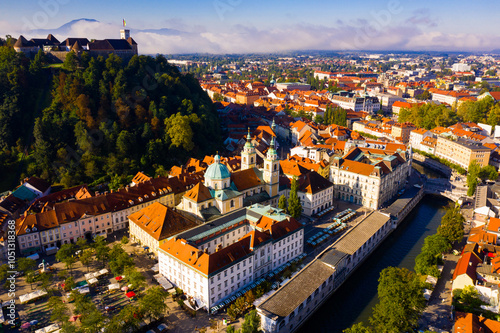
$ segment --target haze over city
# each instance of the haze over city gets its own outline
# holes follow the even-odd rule
[[[488,52],[500,47],[500,38],[496,32],[500,28],[495,16],[499,9],[500,3],[493,1],[482,1],[476,4],[480,9],[481,15],[470,15],[470,2],[463,1],[447,2],[415,1],[405,2],[396,0],[382,1],[312,1],[308,2],[292,1],[263,1],[219,0],[202,2],[196,1],[148,1],[139,3],[135,1],[111,1],[27,0],[29,1],[3,3],[0,13],[0,30],[17,38],[21,33],[27,37],[45,37],[49,31],[59,38],[73,37],[106,38],[118,33],[124,19],[134,38],[141,46],[141,53],[147,54],[166,53],[237,53],[270,52],[294,50],[361,50],[472,51]],[[77,19],[60,32],[57,28]]]

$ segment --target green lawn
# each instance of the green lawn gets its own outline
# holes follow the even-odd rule
[[[45,68],[62,68],[63,64],[64,63],[58,63],[56,64],[50,64],[43,67]]]

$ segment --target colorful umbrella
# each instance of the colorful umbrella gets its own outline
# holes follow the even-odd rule
[[[130,291],[126,293],[126,295],[128,298],[132,298],[136,296],[135,292],[131,291]]]
[[[28,322],[27,322],[21,325],[22,330],[23,329],[26,329],[30,327],[32,325]]]
[[[129,288],[126,286],[122,287],[121,290],[125,292],[128,291]]]
[[[115,278],[116,281],[120,281],[124,278],[122,276],[118,276],[116,277]]]

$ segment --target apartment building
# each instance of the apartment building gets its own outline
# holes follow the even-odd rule
[[[422,149],[421,145],[423,141],[426,137],[433,137],[432,133],[429,131],[423,128],[416,128],[418,129],[413,129],[410,133],[409,142],[411,146],[415,149],[416,149],[423,151],[428,149]]]
[[[416,128],[412,123],[406,122],[404,123],[397,123],[392,125],[391,130],[391,135],[394,139],[398,141],[406,144],[409,142],[410,136],[411,131],[415,129]]]
[[[199,308],[203,308],[207,310],[232,296],[240,290],[271,271],[302,254],[304,245],[303,241],[304,235],[302,225],[279,209],[257,204],[239,210],[177,235],[160,246],[159,251],[159,265],[160,273],[195,300]]]
[[[298,178],[298,187],[297,194],[301,202],[302,208],[302,212],[304,215],[311,216],[333,206],[334,189],[334,185],[316,172],[307,170],[307,172]],[[282,177],[280,184],[282,185],[286,185],[279,195],[284,195],[289,199],[290,191],[290,179]]]
[[[337,200],[347,201],[362,205],[369,208],[376,209],[380,208],[383,204],[395,196],[399,190],[403,188],[407,178],[411,171],[411,153],[400,149],[394,152],[380,149],[363,148],[357,147],[342,158],[335,157],[331,163],[330,180],[334,185]]]
[[[437,139],[435,155],[450,162],[458,165],[467,170],[470,164],[475,159],[479,165],[483,167],[489,164],[491,152],[491,148],[486,147],[482,143],[460,138],[457,138],[440,136]]]
[[[140,210],[153,203],[157,202],[167,206],[174,207],[174,191],[186,191],[169,178],[163,177],[149,179],[132,187],[128,186],[120,190],[78,200],[74,200],[45,204],[43,210],[35,214],[25,214],[16,220],[16,231],[17,239],[21,253],[28,254],[43,251],[48,248],[57,247],[67,243],[76,243],[78,238],[85,237],[90,240],[97,235],[106,235],[115,231],[128,228],[128,216]]]
[[[441,103],[445,103],[451,105],[453,105],[458,102],[461,98],[470,96],[469,93],[463,92],[452,91],[442,90],[432,88],[429,90],[432,94],[432,99],[433,101],[437,101]]]
[[[377,112],[380,108],[380,103],[377,97],[348,97],[336,95],[332,95],[329,99],[340,107],[344,109],[352,110],[356,112],[361,111],[366,111],[372,113]]]

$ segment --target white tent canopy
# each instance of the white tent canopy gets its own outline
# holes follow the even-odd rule
[[[27,303],[27,302],[38,299],[48,294],[46,293],[48,292],[41,290],[36,290],[36,291],[23,295],[19,297],[21,304]]]
[[[50,333],[54,332],[59,331],[59,325],[54,323],[46,327],[36,330],[35,333]]]
[[[108,285],[108,290],[116,290],[120,288],[120,285],[117,283],[112,284]]]
[[[89,285],[91,285],[96,283],[99,281],[95,278],[92,278],[88,280]]]
[[[165,290],[169,290],[174,288],[172,284],[162,275],[161,274],[158,274],[154,275],[154,277],[158,282]]]

